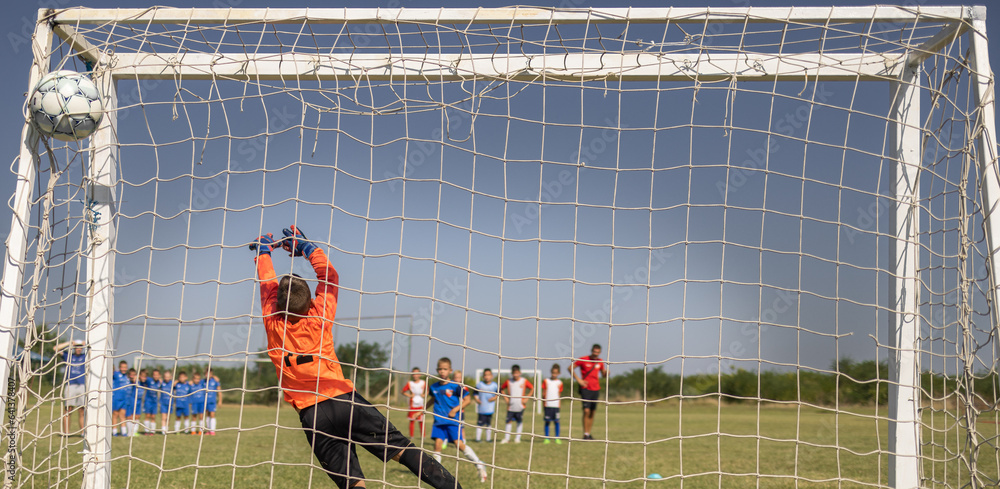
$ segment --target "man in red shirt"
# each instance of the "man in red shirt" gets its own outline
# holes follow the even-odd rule
[[[365,487],[365,478],[356,454],[356,445],[361,446],[384,462],[395,459],[433,487],[456,489],[461,487],[447,470],[403,435],[373,406],[355,391],[352,382],[344,377],[332,338],[339,288],[339,275],[322,250],[312,244],[294,225],[283,231],[286,239],[276,242],[269,233],[261,236],[249,247],[257,253],[255,259],[260,288],[261,306],[269,356],[275,366],[285,399],[298,413],[306,436],[319,462],[340,489]],[[310,263],[318,277],[314,300],[306,280],[294,275],[276,276],[270,254],[280,246],[295,256],[304,256]]]
[[[581,398],[583,399],[583,440],[593,440],[591,433],[595,415],[600,388],[599,375],[606,378],[609,374],[606,362],[599,357],[602,350],[601,345],[593,344],[590,356],[580,357],[570,368],[579,386]],[[578,367],[580,371],[579,376],[576,371]]]

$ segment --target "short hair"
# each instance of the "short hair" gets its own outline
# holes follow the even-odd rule
[[[561,368],[559,364],[557,362],[555,365],[554,363],[550,370],[552,370],[561,371]]]
[[[158,369],[154,369],[153,368],[152,373],[160,373],[160,370]]]
[[[515,364],[511,366],[511,371],[512,373],[516,371],[519,372],[522,370],[518,364]]]
[[[597,349],[602,349],[601,345],[596,343],[592,345],[592,350],[596,348]]]
[[[412,368],[411,372],[418,372],[420,371],[419,367],[416,367],[416,366]]]
[[[439,365],[443,363],[447,363],[449,367],[451,367],[452,363],[449,357],[441,357],[437,362],[438,366]]]
[[[137,372],[135,368],[130,368],[128,371],[129,374],[132,374]]]
[[[492,370],[489,368],[485,368],[483,371],[483,373],[487,373],[488,372],[492,374]]]
[[[185,371],[180,371],[179,373],[178,371],[178,376],[183,376],[181,375],[185,376],[187,375]]]
[[[119,362],[119,366],[123,365],[123,364],[127,366],[128,364],[128,362],[124,360],[122,360]]]
[[[295,274],[281,276],[279,283],[277,297],[277,311],[301,316],[305,316],[311,305],[312,300],[311,291],[305,280]]]

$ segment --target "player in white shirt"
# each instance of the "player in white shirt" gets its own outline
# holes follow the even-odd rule
[[[409,422],[409,435],[413,439],[415,425],[418,421],[420,426],[420,437],[423,437],[424,431],[424,411],[425,401],[427,394],[427,383],[417,366],[412,369],[411,380],[407,382],[403,390],[402,394],[409,398],[409,410],[408,414]]]
[[[505,381],[501,387],[501,393],[505,395],[504,400],[507,405],[507,409],[505,435],[501,442],[502,444],[509,443],[514,421],[517,423],[515,440],[513,441],[520,444],[523,427],[523,413],[533,392],[533,385],[525,378],[521,377],[521,373],[519,365],[513,365],[511,368],[511,378]]]
[[[551,369],[551,378],[543,379],[541,387],[544,405],[544,420],[545,426],[544,430],[546,438],[543,443],[550,444],[550,423],[554,424],[555,444],[561,444],[560,433],[560,400],[563,389],[563,382],[559,378],[561,370],[559,364],[554,364]]]

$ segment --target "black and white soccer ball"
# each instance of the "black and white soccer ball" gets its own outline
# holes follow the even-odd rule
[[[88,136],[96,130],[103,116],[104,108],[99,91],[94,83],[86,76],[80,73],[66,70],[60,70],[48,74],[39,81],[32,93],[29,103],[31,120],[40,133],[65,141],[79,140]]]

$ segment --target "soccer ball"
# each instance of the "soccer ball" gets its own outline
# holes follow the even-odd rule
[[[32,93],[29,104],[32,122],[40,133],[65,141],[79,140],[88,136],[97,128],[103,115],[103,103],[96,85],[85,75],[73,71],[61,70],[47,74],[39,81]]]

